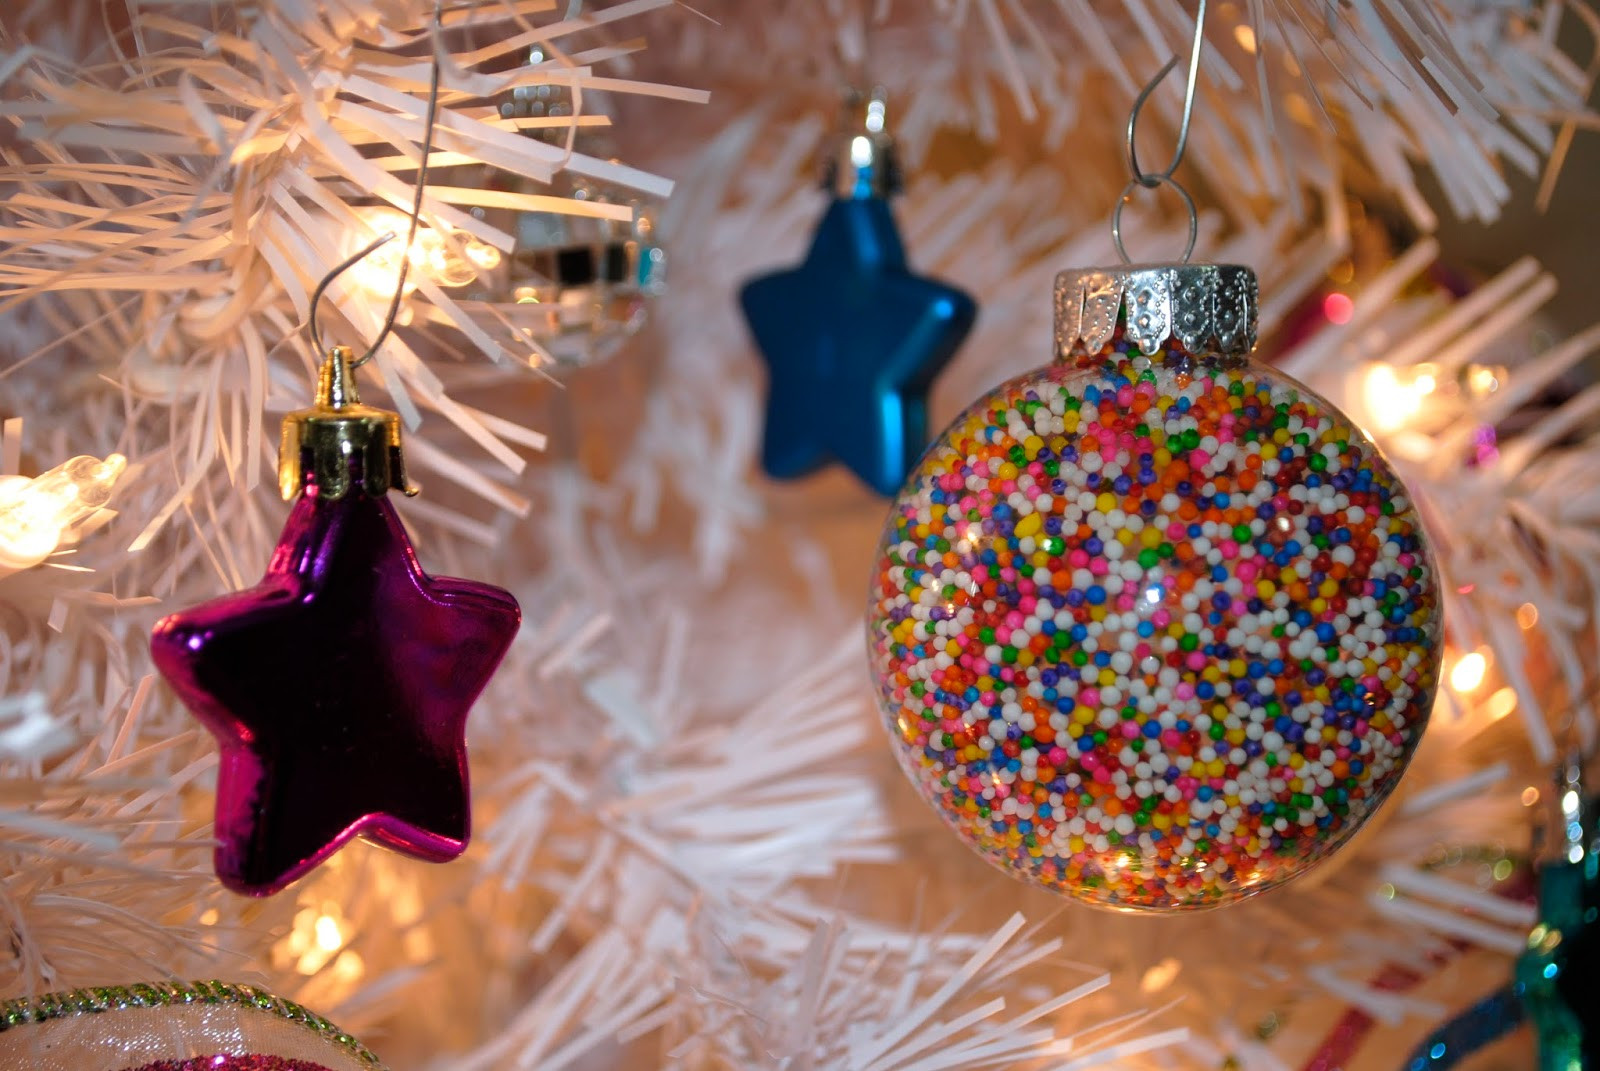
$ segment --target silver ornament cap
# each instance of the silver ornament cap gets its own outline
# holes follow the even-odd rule
[[[1241,358],[1253,350],[1257,336],[1259,288],[1255,271],[1239,264],[1134,264],[1130,265],[1068,270],[1057,275],[1054,289],[1056,357],[1065,358],[1075,352],[1096,353],[1110,342],[1121,317],[1126,338],[1147,353],[1153,353],[1170,339],[1176,339],[1190,354]]]
[[[887,102],[885,91],[878,86],[869,95],[854,91],[847,94],[843,104],[840,127],[831,154],[824,163],[822,186],[841,199],[883,198],[901,191],[901,173],[893,139],[886,126]]]

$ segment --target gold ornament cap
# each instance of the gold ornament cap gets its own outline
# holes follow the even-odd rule
[[[319,497],[337,500],[356,490],[375,497],[395,488],[409,496],[418,493],[407,483],[401,446],[401,428],[398,413],[361,405],[348,346],[331,349],[320,370],[314,406],[290,413],[283,421],[279,455],[279,485],[284,500],[293,499],[312,483]]]

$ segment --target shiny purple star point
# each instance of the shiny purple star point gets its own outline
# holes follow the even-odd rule
[[[221,753],[216,802],[216,872],[226,887],[249,896],[274,893],[305,874],[357,834],[428,861],[448,861],[465,851],[470,825],[465,725],[468,712],[508,649],[521,620],[512,595],[492,585],[425,574],[389,500],[357,492],[337,500],[319,498],[313,488],[296,501],[263,580],[256,586],[165,617],[152,633],[154,663],[192,712],[216,736]]]

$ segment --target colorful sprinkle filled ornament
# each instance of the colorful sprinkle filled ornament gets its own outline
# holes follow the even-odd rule
[[[926,453],[890,510],[869,595],[869,646],[881,707],[903,769],[950,826],[986,859],[1020,878],[1098,906],[1151,911],[1189,910],[1233,902],[1301,875],[1352,836],[1396,786],[1428,719],[1439,670],[1441,625],[1437,574],[1410,495],[1369,439],[1332,405],[1283,375],[1247,360],[1255,339],[1257,279],[1238,266],[1182,265],[1066,272],[1057,277],[1057,363],[1004,383],[966,410]]]

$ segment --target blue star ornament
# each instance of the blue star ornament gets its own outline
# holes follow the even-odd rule
[[[889,497],[899,490],[926,445],[926,395],[937,374],[948,364],[976,319],[976,304],[964,291],[911,272],[886,198],[835,198],[820,224],[806,260],[795,268],[755,279],[742,289],[742,308],[770,374],[762,463],[773,478],[789,479],[809,474],[830,459],[838,460],[879,493]]]
[[[754,279],[741,292],[741,306],[770,374],[762,462],[767,474],[787,480],[807,474],[834,458],[882,495],[892,496],[900,489],[926,445],[926,395],[933,381],[957,350],[976,318],[976,305],[964,291],[910,272],[888,199],[900,186],[899,170],[885,122],[885,102],[880,89],[868,97],[853,92],[845,100],[845,123],[835,157],[827,162],[823,185],[835,194],[803,263],[794,268]]]

